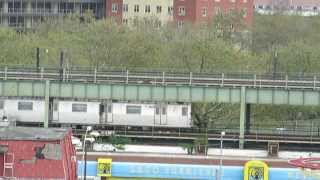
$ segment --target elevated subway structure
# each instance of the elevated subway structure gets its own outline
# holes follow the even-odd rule
[[[104,70],[90,69],[81,69],[29,68],[16,68],[2,67],[0,73],[0,96],[7,97],[39,97],[45,99],[45,113],[44,126],[48,128],[49,110],[49,99],[54,98],[64,98],[94,100],[115,100],[138,101],[167,102],[205,102],[236,103],[240,103],[240,122],[239,145],[242,149],[245,139],[245,127],[249,128],[250,118],[250,104],[265,104],[278,105],[285,104],[292,105],[315,106],[320,105],[320,82],[317,75],[294,76],[290,76],[283,74],[239,74],[235,73],[231,74],[217,73],[208,74],[169,72],[132,71],[115,69]]]

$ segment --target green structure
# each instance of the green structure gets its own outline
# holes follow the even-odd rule
[[[301,76],[297,79],[282,74],[278,76],[267,74],[262,75],[248,74],[206,74],[186,73],[146,72],[142,71],[130,72],[127,70],[114,70],[101,72],[96,69],[89,69],[81,70],[58,68],[60,69],[50,68],[46,69],[42,68],[21,69],[4,67],[2,72],[0,69],[0,96],[5,97],[20,97],[41,98],[45,98],[45,113],[44,126],[48,128],[49,120],[49,108],[50,100],[62,98],[69,99],[96,100],[117,100],[140,101],[163,102],[188,102],[186,103],[199,102],[236,103],[240,104],[240,126],[239,147],[243,149],[245,130],[250,128],[250,104],[264,104],[279,105],[284,104],[291,105],[316,106],[320,105],[320,83],[319,78],[315,75]]]

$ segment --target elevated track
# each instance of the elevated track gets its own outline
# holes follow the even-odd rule
[[[320,105],[320,78],[319,74],[305,74],[301,75],[293,74],[276,73],[270,74],[248,73],[206,73],[158,71],[142,70],[82,68],[69,67],[53,68],[49,67],[39,68],[13,67],[0,67],[0,96],[7,97],[45,98],[45,109],[44,126],[49,127],[50,99],[57,99],[61,98],[70,99],[79,99],[105,101],[114,100],[149,102],[185,102],[189,103],[196,102],[240,103],[239,134],[231,139],[235,141],[239,141],[239,147],[242,148],[245,139],[248,141],[263,141],[272,140],[300,142],[307,141],[311,143],[318,142],[313,139],[309,140],[291,139],[257,137],[245,137],[245,125],[250,123],[250,104],[263,104],[280,105],[284,104],[291,105],[316,106]],[[153,134],[154,137],[194,138],[193,136],[161,135]],[[131,136],[138,136],[145,137],[151,135],[139,134],[135,134]],[[208,138],[214,139],[217,137],[213,136]]]

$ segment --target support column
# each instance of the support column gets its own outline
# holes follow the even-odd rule
[[[3,4],[3,14],[6,14],[8,13],[8,1],[4,1]],[[3,25],[8,26],[8,16],[6,15],[3,17]]]
[[[58,2],[57,1],[53,1],[52,4],[52,11],[54,14],[58,14]]]
[[[29,13],[27,14],[32,13],[32,8],[31,1],[27,1],[26,4],[27,2],[26,7],[26,12]]]
[[[46,80],[45,91],[45,114],[44,123],[44,127],[47,128],[49,127],[49,105],[50,101],[49,103],[50,87],[50,81],[48,80]]]
[[[32,16],[27,16],[25,17],[25,21],[26,25],[25,23],[26,28],[29,28],[27,29],[31,28],[31,22]],[[27,2],[26,9],[27,14],[32,14],[32,8],[31,1],[27,1],[26,4]]]
[[[78,3],[73,4],[75,5],[74,9],[75,7],[75,13],[79,15],[80,13],[80,3],[76,2]]]
[[[251,112],[251,104],[246,104],[246,116],[245,129],[245,133],[248,134],[250,133],[251,119],[250,120]]]
[[[4,13],[8,13],[8,1],[4,1],[3,4],[3,11]]]
[[[245,127],[246,111],[246,89],[245,87],[241,87],[241,91],[240,106],[240,125],[239,132],[240,130],[239,135],[239,148],[242,149],[244,148],[244,137]]]

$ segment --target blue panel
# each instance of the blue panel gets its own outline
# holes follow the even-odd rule
[[[211,166],[193,165],[189,165],[167,164],[144,163],[128,163],[116,162],[112,164],[112,176],[119,177],[134,177],[157,178],[166,178],[189,179],[206,180],[213,179],[215,176],[216,170],[216,166],[209,167]]]
[[[112,162],[112,177],[130,177],[159,178],[169,178],[189,180],[193,179],[202,180],[216,180],[216,173],[218,173],[219,168],[218,166],[200,165],[174,164],[141,163],[116,162]],[[269,180],[317,180],[314,178],[308,177],[304,177],[302,172],[298,169],[294,168],[270,168],[269,173]],[[238,167],[226,166],[223,167],[222,180],[243,180],[243,167]],[[97,163],[90,160],[87,164],[87,176],[96,176],[97,172],[96,165],[97,167]],[[78,176],[82,176],[83,168],[81,162],[78,162]]]
[[[96,176],[97,174],[97,162],[95,161],[88,161],[87,164],[86,175],[89,176]],[[77,172],[78,176],[83,176],[84,168],[83,164],[84,166],[84,164],[78,161]]]

